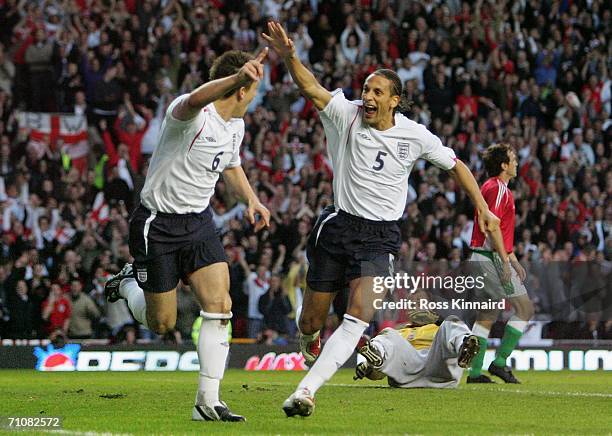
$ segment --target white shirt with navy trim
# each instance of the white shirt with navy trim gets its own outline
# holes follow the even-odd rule
[[[168,106],[159,134],[159,139],[151,159],[145,183],[141,195],[141,202],[148,210],[176,214],[199,213],[207,208],[220,174],[226,168],[236,167],[241,164],[239,147],[244,135],[244,121],[240,118],[233,118],[226,122],[217,112],[213,103],[206,106],[191,120],[181,121],[172,116],[172,110],[182,99],[187,98],[188,93],[177,98]]]
[[[380,131],[370,127],[362,121],[363,109],[361,100],[347,101],[340,88],[332,92],[332,99],[319,114],[326,134],[328,152],[334,173],[333,186],[335,208],[363,218],[379,221],[395,221],[401,217],[405,208],[408,189],[408,177],[417,160],[422,158],[442,169],[449,170],[455,166],[456,160],[455,153],[451,148],[443,146],[439,138],[430,132],[426,127],[411,120],[400,114],[395,114],[395,125],[388,130]]]

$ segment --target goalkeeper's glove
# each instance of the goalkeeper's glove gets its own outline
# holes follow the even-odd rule
[[[369,376],[373,369],[368,363],[369,362],[360,362],[356,367],[355,371],[355,375],[352,380],[360,380],[364,378]]]
[[[357,365],[355,372],[354,380],[359,380],[365,378],[375,381],[382,380],[387,376],[382,372],[377,370],[373,367],[367,362],[362,362]]]

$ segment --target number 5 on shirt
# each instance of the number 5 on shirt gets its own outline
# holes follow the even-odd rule
[[[384,161],[381,159],[388,154],[386,152],[380,151],[379,151],[377,156],[375,160],[377,162],[376,163],[372,168],[377,171],[381,171],[384,166]]]

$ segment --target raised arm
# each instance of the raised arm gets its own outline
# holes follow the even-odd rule
[[[236,74],[226,77],[207,82],[191,92],[187,98],[183,100],[173,108],[172,115],[179,120],[185,121],[193,118],[197,115],[199,111],[210,103],[220,98],[228,92],[232,90],[240,87],[249,85],[252,81],[260,81],[263,77],[263,61],[267,55],[268,49],[264,48],[257,56],[256,58],[246,63]]]
[[[293,41],[289,38],[281,25],[277,22],[270,21],[268,24],[268,34],[262,34],[263,37],[279,55],[284,61],[293,79],[305,97],[312,101],[317,110],[323,110],[327,105],[332,97],[331,93],[319,84],[312,72],[304,66],[297,55]]]

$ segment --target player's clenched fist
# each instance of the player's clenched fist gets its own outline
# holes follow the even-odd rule
[[[487,208],[484,212],[479,213],[478,219],[478,223],[480,228],[483,233],[487,231],[492,232],[498,229],[500,224],[500,219]]]
[[[257,56],[255,59],[249,61],[242,66],[238,73],[238,80],[242,83],[247,83],[251,81],[258,81],[262,79],[264,72],[263,67],[263,63],[266,57],[268,52],[268,48],[266,46]]]

